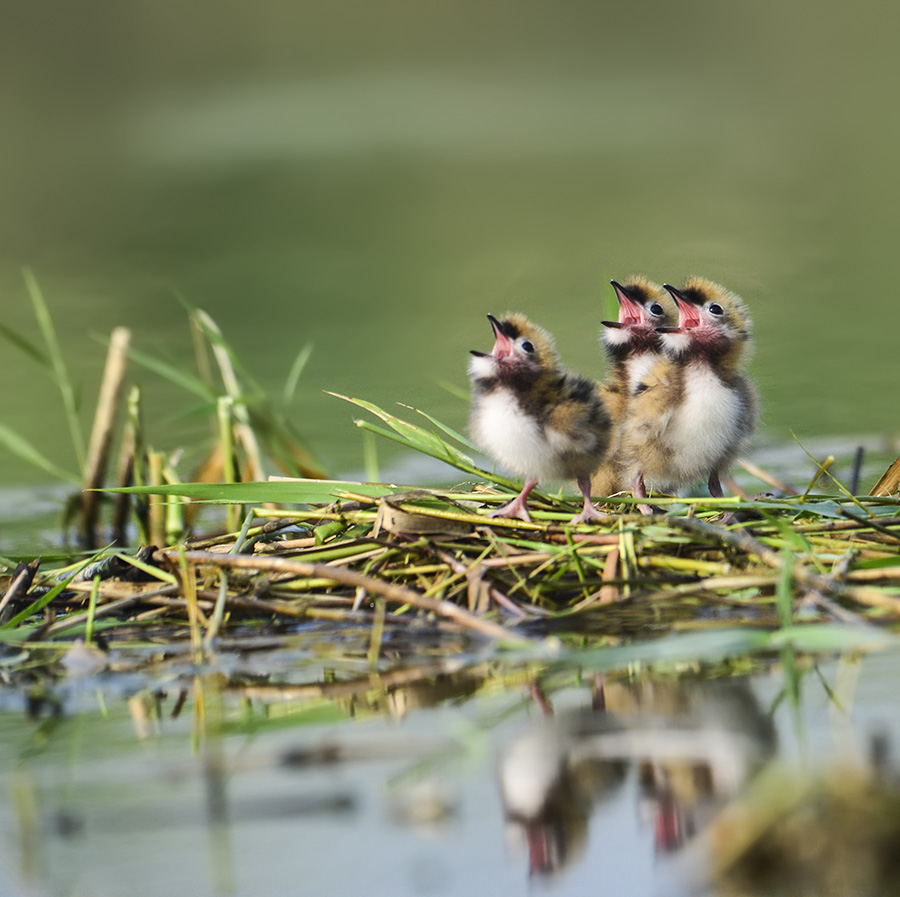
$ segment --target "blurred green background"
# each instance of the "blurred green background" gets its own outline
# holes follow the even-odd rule
[[[719,280],[746,297],[754,313],[757,342],[753,371],[763,398],[762,439],[897,432],[899,305],[895,297],[898,208],[897,13],[883,6],[703,0],[623,4],[452,0],[306,3],[46,2],[26,4],[3,4],[0,37],[0,322],[38,337],[20,270],[29,264],[40,280],[83,392],[85,421],[91,416],[104,350],[94,337],[128,324],[137,348],[186,362],[192,349],[177,291],[214,316],[247,365],[268,388],[279,388],[298,349],[310,340],[316,347],[293,404],[293,418],[331,471],[360,471],[363,450],[351,409],[322,390],[417,405],[458,426],[466,419],[466,403],[438,385],[443,380],[465,387],[467,350],[491,345],[485,313],[520,308],[553,331],[569,366],[599,375],[598,322],[614,305],[608,280],[639,272],[676,283],[694,272]],[[5,344],[0,355],[0,421],[22,433],[58,462],[73,467],[58,399],[41,371]],[[163,449],[206,435],[191,398],[136,368],[145,391],[150,439]],[[3,453],[0,482],[39,482],[43,476]]]

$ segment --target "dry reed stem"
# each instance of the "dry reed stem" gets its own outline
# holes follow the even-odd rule
[[[884,608],[900,615],[900,599],[876,589],[843,585],[828,576],[810,571],[798,561],[790,568],[793,579],[802,585],[827,595],[848,599],[867,606]],[[667,517],[666,521],[671,525],[757,557],[766,565],[776,570],[782,570],[783,562],[780,554],[770,549],[746,532],[731,530],[695,519]]]
[[[127,362],[127,354],[131,333],[127,328],[118,327],[113,330],[100,389],[89,445],[85,468],[81,518],[81,534],[84,544],[92,548],[97,544],[97,522],[100,493],[93,491],[102,488],[104,484],[114,430],[121,406],[122,392]]]
[[[440,601],[429,598],[416,591],[350,570],[323,563],[311,563],[281,558],[238,556],[226,556],[205,552],[186,551],[183,556],[191,564],[275,572],[304,577],[324,578],[339,584],[363,589],[372,594],[379,595],[392,604],[407,605],[445,617],[464,627],[487,637],[505,641],[531,642],[527,638],[490,621],[483,620],[449,601]],[[176,563],[180,552],[170,549],[157,551],[155,556],[169,563]]]
[[[761,481],[779,490],[788,495],[799,495],[798,491],[756,465],[744,459],[738,459],[737,464],[749,473]]]

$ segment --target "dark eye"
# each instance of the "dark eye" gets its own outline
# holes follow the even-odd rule
[[[526,340],[521,345],[523,351],[530,354],[534,352],[534,347],[531,342]]]
[[[719,304],[715,303],[711,303],[708,307],[710,313],[716,316],[720,316],[724,313],[723,309]]]
[[[659,303],[655,302],[650,306],[649,310],[651,315],[656,316],[662,316],[664,313],[664,309]]]

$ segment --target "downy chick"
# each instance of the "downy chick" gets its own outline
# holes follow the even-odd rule
[[[572,520],[574,524],[604,517],[591,503],[590,478],[605,457],[610,440],[610,418],[594,382],[563,370],[550,335],[520,314],[509,314],[501,321],[488,314],[496,340],[490,355],[473,350],[469,368],[473,391],[470,430],[475,443],[511,471],[526,479],[520,495],[489,515],[530,520],[526,498],[540,480],[576,479],[583,498],[583,511]]]
[[[673,327],[678,321],[678,309],[672,297],[660,286],[641,276],[634,276],[623,284],[611,280],[619,303],[618,321],[604,321],[601,342],[609,360],[609,375],[606,383],[602,385],[600,391],[613,423],[613,438],[609,456],[591,480],[592,494],[605,496],[630,488],[618,448],[619,435],[630,397],[643,377],[662,356],[662,343],[657,327]]]
[[[740,297],[704,278],[690,278],[680,290],[666,284],[665,288],[678,303],[679,323],[675,331],[661,334],[665,355],[638,383],[623,425],[621,455],[632,482],[633,496],[645,498],[647,485],[658,491],[673,491],[706,478],[712,496],[722,497],[720,475],[726,471],[756,426],[756,396],[752,384],[741,372],[750,339],[750,318]]]

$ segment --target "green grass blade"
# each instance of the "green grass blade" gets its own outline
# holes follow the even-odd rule
[[[282,398],[285,405],[289,405],[293,399],[298,381],[312,354],[313,348],[313,343],[307,343],[298,353],[293,362],[286,381],[284,385]]]
[[[412,406],[407,405],[400,403],[401,407],[407,408],[422,416],[442,431],[473,452],[479,451],[478,447],[473,444],[467,437],[425,412]]]
[[[212,317],[201,309],[195,309],[193,314],[194,318],[214,349],[219,348],[228,358],[235,372],[239,373],[252,392],[261,396],[265,395],[265,391],[250,374],[234,350],[225,338],[220,329]],[[238,399],[238,395],[233,393],[232,398]]]
[[[169,363],[130,347],[127,354],[129,358],[172,383],[198,396],[214,407],[217,397],[217,393],[205,384],[200,378]]]
[[[421,491],[421,487],[406,485],[359,483],[346,481],[307,479],[287,479],[262,482],[228,483],[187,483],[150,486],[111,488],[100,491],[176,496],[216,503],[283,503],[290,504],[329,503],[344,494],[351,493],[374,497],[412,491]]]
[[[6,340],[35,361],[43,368],[52,373],[52,368],[49,357],[44,353],[33,343],[25,337],[0,322],[0,333]]]
[[[385,411],[373,403],[329,392],[329,394],[355,405],[368,411],[386,423],[398,436],[389,436],[409,448],[445,462],[465,472],[491,479],[517,489],[516,484],[503,478],[495,477],[477,467],[474,460],[448,443],[437,434],[401,419]],[[364,421],[357,421],[357,425],[387,436],[388,434],[380,428],[370,426]],[[428,418],[445,432],[452,433],[452,429],[438,423],[432,418]],[[465,443],[465,438],[457,434],[456,438]]]
[[[47,305],[36,279],[29,268],[22,271],[25,282],[39,326],[48,349],[54,380],[61,394],[79,470],[84,470],[86,456],[85,443],[79,418],[76,397],[72,382],[67,369]]]
[[[467,403],[471,401],[471,395],[469,391],[447,380],[441,380],[436,384],[445,391]]]
[[[59,467],[38,451],[30,442],[7,427],[0,423],[0,443],[9,451],[28,463],[55,478],[71,484],[76,487],[81,487],[81,479],[78,475]]]
[[[92,555],[81,564],[67,577],[55,585],[45,594],[38,598],[4,624],[0,629],[5,630],[13,629],[29,617],[41,610],[64,590],[82,570],[99,559],[101,555]]]
[[[786,546],[781,553],[782,564],[779,572],[776,589],[776,607],[781,626],[787,628],[792,627],[793,615],[792,571],[793,555],[790,548]]]
[[[896,648],[900,642],[897,636],[873,626],[857,626],[833,623],[812,623],[804,625],[798,625],[772,633],[771,640],[772,647],[788,646],[799,652],[832,654],[868,650],[878,650],[891,647]]]

